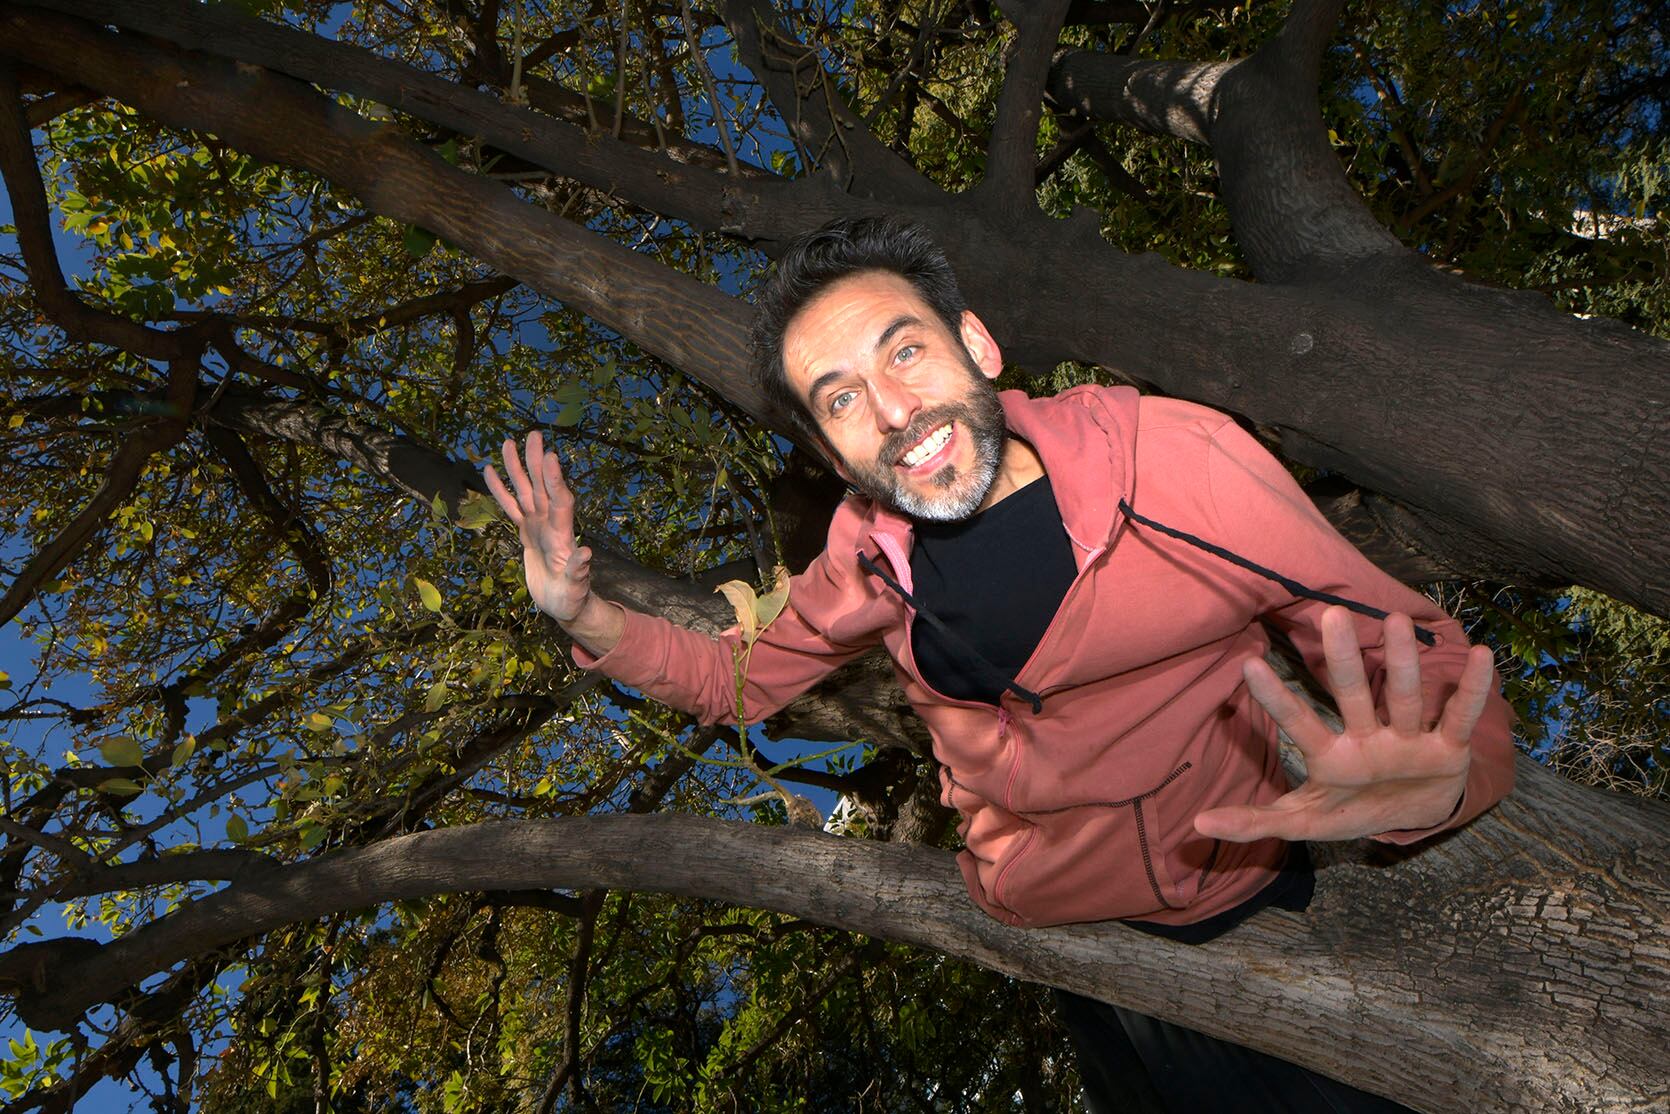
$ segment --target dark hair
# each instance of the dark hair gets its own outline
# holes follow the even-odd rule
[[[795,316],[828,286],[851,275],[869,271],[889,272],[908,280],[954,337],[958,337],[965,305],[952,270],[944,254],[920,225],[894,216],[837,219],[794,240],[756,294],[751,343],[754,374],[767,401],[808,432],[816,435],[817,427],[808,410],[789,385],[783,361],[784,335]]]

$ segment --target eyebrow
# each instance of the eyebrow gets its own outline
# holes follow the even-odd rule
[[[905,329],[923,324],[921,319],[911,314],[904,314],[891,321],[878,335],[872,346],[872,354],[883,349],[896,334]],[[812,405],[816,406],[821,391],[832,382],[838,380],[847,374],[845,369],[838,368],[824,373],[816,378],[809,387],[807,398]]]

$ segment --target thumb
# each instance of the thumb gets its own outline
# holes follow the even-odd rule
[[[573,551],[564,571],[566,577],[572,581],[581,582],[589,579],[592,556],[592,551],[587,547],[579,547]]]
[[[1224,806],[1200,812],[1194,819],[1195,830],[1201,835],[1230,842],[1245,843],[1273,837],[1294,838],[1287,831],[1288,812],[1267,806]]]

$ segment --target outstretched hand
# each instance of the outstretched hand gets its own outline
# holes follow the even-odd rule
[[[1307,704],[1290,691],[1262,658],[1249,659],[1242,669],[1250,691],[1303,754],[1309,771],[1307,783],[1266,806],[1221,806],[1198,814],[1194,826],[1203,835],[1238,842],[1274,837],[1289,840],[1341,840],[1403,829],[1420,829],[1444,823],[1454,811],[1465,787],[1471,752],[1471,736],[1493,688],[1492,655],[1487,647],[1473,646],[1457,686],[1436,724],[1424,724],[1419,662],[1413,624],[1408,616],[1393,613],[1384,620],[1386,717],[1382,720],[1370,688],[1351,612],[1336,606],[1324,612],[1321,627],[1329,681],[1345,730],[1335,735]]]
[[[591,591],[591,550],[577,545],[573,521],[574,498],[564,481],[557,454],[544,449],[540,432],[527,435],[525,471],[513,438],[503,442],[504,465],[515,495],[508,489],[490,464],[484,468],[484,478],[491,494],[518,529],[523,546],[528,590],[537,608],[561,622],[570,622],[580,614]]]

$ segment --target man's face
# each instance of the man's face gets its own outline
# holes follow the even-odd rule
[[[906,279],[887,272],[863,272],[832,284],[792,319],[784,339],[784,364],[790,385],[807,404],[846,478],[865,494],[916,518],[948,522],[968,517],[984,506],[1002,461],[1005,431],[1002,409],[990,380],[1002,369],[996,347],[974,314],[966,314],[959,335],[953,335]]]

